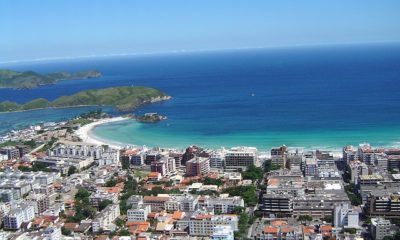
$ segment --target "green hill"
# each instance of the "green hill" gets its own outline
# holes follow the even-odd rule
[[[44,75],[31,71],[19,72],[6,69],[0,69],[0,88],[35,88],[41,85],[55,84],[58,80],[71,80],[82,79],[93,78],[101,76],[100,72],[94,70],[78,72],[73,73],[61,72],[52,73]]]
[[[136,87],[116,87],[101,89],[82,91],[70,96],[62,96],[50,102],[48,100],[41,98],[33,100],[23,104],[19,104],[9,101],[0,102],[0,112],[4,112],[39,109],[41,108],[64,107],[69,107],[89,105],[98,106],[113,106],[121,111],[130,111],[144,104],[166,100],[171,98],[164,93],[156,89],[138,86]]]

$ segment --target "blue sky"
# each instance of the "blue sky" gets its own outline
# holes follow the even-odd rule
[[[208,0],[197,1],[183,0],[158,0],[131,1],[115,0],[111,1],[73,0],[0,0],[0,62],[29,59],[134,53],[165,52],[179,50],[221,49],[324,44],[400,41],[400,0],[337,0],[333,1],[323,0],[262,0],[258,1]]]

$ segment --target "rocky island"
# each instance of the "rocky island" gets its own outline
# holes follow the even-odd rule
[[[101,73],[95,70],[83,71],[71,73],[67,72],[58,72],[46,74],[40,74],[33,71],[26,71],[22,72],[14,71],[6,69],[0,69],[0,88],[28,89],[35,88],[44,85],[54,84],[61,80],[75,80],[101,77]]]
[[[35,99],[24,104],[20,104],[10,101],[5,101],[0,103],[0,112],[6,112],[30,110],[36,109],[51,108],[73,107],[82,106],[112,106],[121,111],[131,111],[143,105],[156,102],[163,101],[170,99],[171,97],[160,91],[153,88],[137,86],[133,87],[123,86],[125,87],[115,87],[82,91],[70,96],[63,96],[58,98],[53,101],[49,101],[43,98]]]
[[[164,120],[168,119],[167,118],[166,116],[163,116],[156,113],[145,113],[144,115],[136,116],[133,118],[140,122],[147,123],[155,123]]]

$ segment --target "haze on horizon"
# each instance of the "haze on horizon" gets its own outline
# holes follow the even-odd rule
[[[224,0],[218,1],[206,0],[197,2],[180,0],[168,1],[93,1],[64,0],[56,1],[47,0],[25,1],[2,0],[0,4],[0,27],[2,31],[0,39],[0,62],[49,58],[59,58],[98,55],[111,55],[139,53],[167,52],[184,50],[193,51],[208,49],[229,49],[300,45],[341,44],[380,42],[400,42],[400,1],[392,0],[377,1],[369,0],[360,0],[314,1],[310,0],[296,1],[283,0],[279,1],[232,1]]]

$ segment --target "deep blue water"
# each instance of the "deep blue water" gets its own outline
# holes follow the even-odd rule
[[[143,85],[157,88],[164,91],[174,98],[170,101],[143,107],[139,112],[155,111],[168,116],[168,120],[157,124],[147,124],[128,123],[97,128],[94,132],[103,138],[109,138],[116,141],[152,145],[185,145],[195,143],[209,146],[216,145],[246,145],[267,146],[285,143],[297,145],[322,146],[338,146],[349,143],[355,144],[360,141],[368,141],[379,144],[390,144],[400,141],[400,44],[374,45],[315,47],[244,50],[212,52],[101,58],[48,62],[25,63],[3,66],[16,70],[32,70],[44,73],[55,71],[72,71],[96,69],[104,73],[102,78],[77,81],[64,81],[52,86],[46,86],[31,90],[20,90],[0,89],[0,101],[7,100],[22,102],[39,97],[53,99],[62,95],[68,95],[86,89],[128,85]],[[12,114],[14,123],[18,125],[19,118],[24,122],[31,117],[32,112],[0,114],[1,131],[5,131],[14,124],[3,124]],[[60,113],[51,113],[53,121]],[[65,117],[65,111],[73,113],[74,109],[61,111]],[[39,120],[32,117],[32,122]]]

